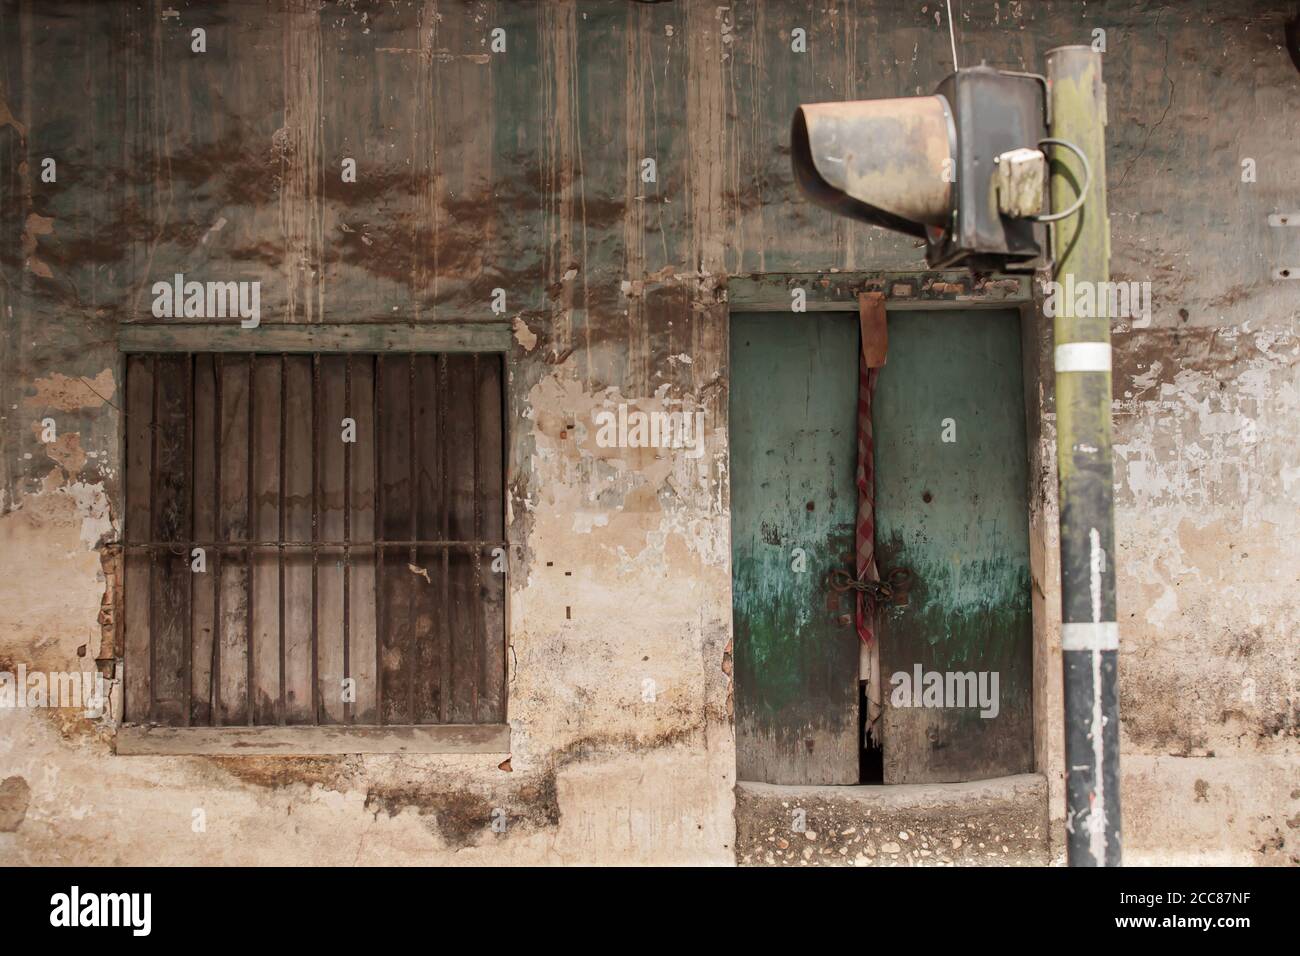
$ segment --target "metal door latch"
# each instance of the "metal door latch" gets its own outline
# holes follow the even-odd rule
[[[912,572],[906,568],[899,567],[891,570],[880,580],[857,579],[849,572],[841,568],[832,569],[827,584],[834,590],[840,592],[854,590],[863,592],[874,609],[887,605],[902,606],[908,605],[908,594],[913,578]]]

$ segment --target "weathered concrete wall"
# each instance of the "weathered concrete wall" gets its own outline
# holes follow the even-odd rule
[[[486,321],[493,288],[504,288],[517,335],[511,362],[510,612],[512,757],[378,757],[309,759],[117,758],[110,728],[61,711],[0,711],[0,857],[21,862],[731,862],[734,844],[726,427],[726,278],[730,273],[919,268],[920,252],[899,237],[821,216],[798,197],[788,174],[787,121],[798,102],[927,93],[949,67],[947,31],[936,0],[907,3],[309,3],[277,3],[7,3],[0,7],[0,180],[3,451],[0,455],[0,661],[62,671],[113,654],[113,549],[122,516],[117,324],[148,318],[150,283],[173,274],[262,281],[264,322]],[[1154,284],[1150,326],[1117,329],[1115,382],[1126,832],[1128,860],[1296,861],[1296,588],[1300,546],[1296,286],[1270,278],[1274,263],[1300,261],[1300,241],[1266,225],[1267,214],[1294,210],[1300,76],[1281,47],[1287,4],[963,2],[958,22],[962,61],[1039,70],[1045,50],[1106,31],[1114,276]],[[590,410],[617,402],[706,411],[708,450],[697,462],[595,446]],[[1044,473],[1038,608],[1056,612],[1050,473]],[[1060,826],[1059,706],[1046,708],[1038,750]],[[1048,701],[1058,700],[1059,659],[1043,655],[1038,678]],[[342,158],[357,158],[358,183],[340,182]],[[486,827],[497,806],[511,819],[505,835]],[[808,53],[791,52],[790,30],[807,29]],[[44,417],[57,419],[59,441],[39,440]],[[58,182],[41,181],[43,158],[57,160]],[[656,160],[657,182],[641,182],[641,159]],[[193,28],[205,28],[207,53],[191,52]],[[506,51],[491,52],[489,32],[505,29]],[[191,832],[193,809],[206,810],[207,832]],[[1256,182],[1241,182],[1241,159],[1255,160]],[[656,681],[656,702],[641,700],[644,679]],[[1050,462],[1050,410],[1041,439]]]

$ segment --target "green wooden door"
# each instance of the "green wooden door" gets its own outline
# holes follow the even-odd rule
[[[739,779],[784,784],[849,784],[858,782],[858,639],[851,621],[839,620],[851,607],[825,586],[831,567],[852,567],[855,510],[856,414],[859,337],[857,315],[841,313],[775,314],[733,315],[731,331],[730,447],[737,770]]]
[[[876,542],[881,571],[906,566],[914,575],[907,605],[886,610],[881,623],[881,673],[884,693],[883,736],[885,783],[951,782],[1032,770],[1031,623],[1025,420],[1018,314],[998,311],[890,312],[888,362],[879,375],[873,418],[876,470]]]

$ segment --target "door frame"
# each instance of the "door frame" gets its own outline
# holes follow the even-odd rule
[[[1040,774],[1063,765],[1059,613],[1060,591],[1059,553],[1057,546],[1058,495],[1055,448],[1054,379],[1051,362],[1052,329],[1042,310],[1042,289],[1049,271],[978,276],[962,271],[925,270],[844,272],[760,273],[729,276],[726,291],[729,313],[794,312],[797,291],[801,290],[805,312],[854,311],[860,293],[883,292],[887,310],[1016,309],[1020,320],[1028,477],[1027,499],[1029,508],[1033,690],[1032,697],[1034,769]],[[1047,773],[1053,799],[1061,792],[1063,775]],[[730,503],[730,466],[728,462],[727,495]]]

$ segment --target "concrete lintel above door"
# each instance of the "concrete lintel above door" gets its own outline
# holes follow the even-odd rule
[[[873,291],[884,292],[889,306],[912,309],[947,308],[1015,307],[1032,301],[1032,277],[1028,274],[996,274],[982,277],[960,271],[884,271],[862,272],[760,273],[731,276],[727,284],[728,303],[733,312],[792,311],[795,290],[804,290],[803,305],[806,312],[837,311],[856,307],[857,294]]]

